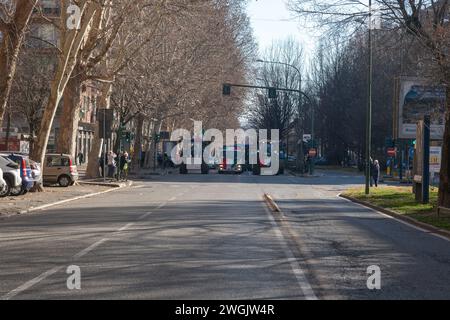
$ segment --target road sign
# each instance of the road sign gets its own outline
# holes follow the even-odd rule
[[[317,150],[315,148],[311,148],[308,153],[309,157],[316,157],[317,153]]]
[[[392,147],[391,148],[387,148],[387,155],[390,157],[395,157],[396,155],[397,149]]]
[[[305,143],[309,143],[312,139],[312,135],[310,134],[303,134],[303,140]]]

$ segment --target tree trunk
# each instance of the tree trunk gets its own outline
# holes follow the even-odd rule
[[[25,35],[25,31],[37,1],[38,0],[18,0],[13,20],[10,24],[7,25],[7,30],[3,30],[3,39],[0,45],[0,125],[1,125],[11,89],[13,79],[15,74],[18,57]]]
[[[64,92],[62,110],[60,118],[60,126],[57,143],[57,152],[60,153],[69,154],[75,157],[76,149],[76,142],[81,104],[81,99],[80,92],[82,84],[78,76],[70,79]]]
[[[140,113],[137,117],[137,125],[135,134],[134,151],[134,152],[132,156],[132,167],[135,172],[139,171],[140,169],[140,157],[139,157],[142,153],[142,135],[143,121],[143,117]]]
[[[92,143],[91,150],[89,153],[88,163],[87,167],[86,176],[88,178],[99,178],[99,156],[101,151],[105,152],[105,150],[101,150],[102,146],[102,141],[99,134],[100,133],[99,128],[99,123],[97,119],[95,132]],[[101,93],[99,106],[101,108],[110,109],[110,99],[112,88],[112,83],[103,84],[102,93]]]
[[[59,59],[54,78],[51,84],[50,96],[47,104],[45,107],[40,127],[38,136],[32,156],[32,159],[44,164],[45,154],[51,129],[58,105],[74,70],[77,64],[78,56],[85,38],[89,31],[89,27],[96,10],[96,5],[86,0],[80,2],[79,6],[83,14],[81,26],[79,30],[71,30],[63,29],[60,34],[60,38],[62,51],[59,55]]]
[[[53,82],[49,99],[44,111],[39,131],[38,137],[33,149],[33,153],[31,154],[31,158],[36,161],[43,164],[47,147],[48,141],[50,134],[57,107],[61,99],[61,95],[58,89],[59,85],[59,81]]]
[[[450,207],[450,187],[449,183],[450,177],[449,178],[450,170],[449,166],[450,164],[449,158],[450,144],[450,87],[446,86],[446,103],[445,126],[442,149],[442,154],[440,174],[440,178],[439,193],[438,202],[439,206]]]

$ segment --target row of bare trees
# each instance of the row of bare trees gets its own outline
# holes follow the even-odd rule
[[[443,141],[442,159],[440,175],[439,205],[450,207],[450,173],[449,169],[450,141],[450,59],[448,55],[450,42],[450,34],[449,13],[450,5],[449,1],[419,0],[372,0],[370,8],[369,1],[337,0],[324,1],[314,0],[289,0],[290,9],[298,15],[301,19],[311,21],[329,30],[331,35],[346,35],[348,40],[354,38],[355,34],[367,32],[368,27],[380,27],[393,36],[392,44],[401,37],[407,42],[407,46],[421,52],[420,64],[425,65],[430,72],[424,76],[432,75],[435,82],[445,85],[446,89],[446,120]],[[338,59],[342,59],[346,55],[337,55]],[[333,66],[344,66],[338,62]],[[360,109],[366,102],[361,101]],[[339,75],[335,71],[335,79]],[[385,56],[380,62],[384,63]],[[359,115],[359,124],[361,120]]]
[[[31,137],[37,137],[30,140],[31,158],[43,163],[53,123],[58,109],[60,129],[58,139],[57,152],[75,154],[78,124],[82,102],[80,92],[85,85],[94,85],[100,93],[97,102],[98,108],[114,108],[122,124],[131,124],[136,134],[136,151],[143,147],[143,122],[154,122],[152,128],[186,126],[191,125],[191,119],[202,120],[206,126],[222,128],[238,125],[238,120],[242,110],[244,94],[238,92],[230,99],[224,101],[221,95],[221,83],[228,81],[242,82],[248,72],[248,64],[254,52],[254,45],[243,0],[100,0],[58,1],[58,14],[45,12],[40,1],[12,0],[0,3],[0,37],[1,41],[0,64],[0,113],[2,117],[9,101],[10,113],[21,113],[27,121]],[[95,177],[98,173],[98,159],[101,143],[97,126],[88,165],[88,174]],[[58,35],[53,41],[32,32],[36,25],[44,25]],[[73,4],[77,4],[78,12],[73,12]]]

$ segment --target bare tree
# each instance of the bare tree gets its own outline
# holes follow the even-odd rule
[[[446,119],[444,135],[440,176],[439,205],[450,207],[450,177],[449,164],[450,146],[450,60],[448,56],[450,41],[450,26],[448,22],[450,1],[418,0],[405,1],[401,0],[373,0],[373,8],[368,9],[368,4],[357,1],[347,0],[343,1],[337,0],[328,1],[324,3],[316,0],[291,0],[291,9],[302,17],[308,19],[313,19],[319,23],[328,25],[342,32],[342,28],[349,27],[355,28],[368,25],[368,19],[369,14],[379,19],[385,28],[393,30],[404,30],[409,37],[414,40],[414,45],[419,46],[426,50],[423,57],[428,59],[429,66],[434,68],[433,73],[435,81],[446,85]]]
[[[294,129],[296,136],[296,141],[300,141],[304,131],[304,125],[303,120],[305,116],[305,110],[308,101],[304,101],[303,96],[296,92],[280,92],[276,99],[269,99],[266,92],[258,92],[255,97],[254,101],[251,105],[248,110],[247,118],[250,125],[256,128],[271,129],[280,129],[280,138],[286,152],[294,151],[292,150],[287,150],[289,145],[288,140],[290,132]],[[257,81],[268,87],[275,87],[289,89],[299,90],[302,85],[303,51],[298,42],[291,38],[285,40],[274,42],[263,56],[264,63],[261,67]],[[298,143],[296,149],[299,169],[303,168],[303,155],[302,144]]]

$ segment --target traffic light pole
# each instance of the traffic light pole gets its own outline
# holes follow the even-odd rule
[[[313,136],[314,128],[314,109],[311,98],[301,90],[301,85],[299,89],[291,89],[272,87],[262,86],[258,86],[242,84],[234,84],[225,83],[223,86],[223,95],[231,95],[231,87],[238,87],[256,89],[264,89],[269,90],[269,98],[272,98],[272,95],[276,95],[276,91],[293,92],[297,92],[300,96],[304,96],[308,101],[311,106],[312,110],[312,115],[311,113],[312,121],[312,142],[314,135]],[[314,171],[314,164],[311,158],[310,169],[310,174],[312,175]]]

